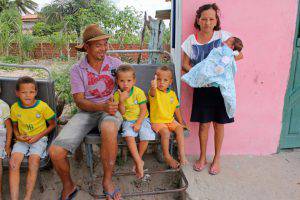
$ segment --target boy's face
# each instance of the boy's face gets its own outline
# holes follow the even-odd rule
[[[135,85],[136,81],[134,76],[133,73],[134,72],[129,71],[127,72],[119,72],[117,76],[117,83],[119,87],[122,90],[120,91],[125,91],[130,92],[131,88]]]
[[[172,73],[169,71],[157,70],[156,74],[157,76],[157,85],[158,89],[162,91],[166,91],[168,88],[172,83]]]
[[[224,42],[229,48],[234,49],[234,39],[235,38],[231,37],[229,38]]]
[[[18,98],[20,98],[21,101],[24,106],[32,106],[35,102],[35,96],[37,95],[37,91],[34,84],[30,83],[22,83],[24,84],[20,84],[20,86],[19,91],[16,91],[16,94]]]

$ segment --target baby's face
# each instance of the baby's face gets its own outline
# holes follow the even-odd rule
[[[235,38],[231,37],[229,38],[224,42],[229,48],[234,49],[234,39]]]

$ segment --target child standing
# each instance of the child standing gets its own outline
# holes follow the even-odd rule
[[[7,103],[0,99],[0,200],[2,200],[2,161],[6,156],[8,157],[10,156],[11,148],[12,131],[12,127],[10,119],[9,120],[10,114],[10,109]]]
[[[148,146],[148,141],[155,140],[155,133],[152,131],[150,122],[148,117],[147,100],[143,90],[135,86],[136,81],[135,76],[135,71],[133,67],[129,65],[121,65],[117,70],[116,80],[119,87],[119,89],[114,95],[114,100],[119,103],[119,110],[122,115],[124,119],[122,126],[123,131],[121,136],[125,137],[127,144],[135,163],[135,168],[136,174],[138,178],[142,178],[144,176],[144,172],[143,168],[144,164],[142,157]],[[135,139],[138,135],[140,140],[139,144],[138,149],[136,144]]]
[[[20,172],[20,166],[24,156],[29,156],[28,163],[28,173],[26,183],[26,191],[24,199],[27,200],[31,199],[31,196],[35,185],[40,163],[40,158],[44,158],[46,156],[47,138],[46,136],[56,127],[55,118],[55,113],[46,103],[40,100],[36,100],[35,98],[37,94],[37,84],[33,78],[26,76],[18,79],[16,86],[16,95],[19,99],[18,102],[14,103],[11,108],[11,118],[13,125],[14,134],[17,140],[13,147],[12,154],[10,161],[9,179],[10,185],[10,194],[12,200],[19,200],[19,194]],[[50,125],[47,126],[46,122]]]
[[[153,79],[151,83],[151,87],[149,92],[150,110],[150,119],[152,126],[153,130],[161,136],[161,141],[164,159],[169,166],[173,168],[179,168],[179,163],[169,154],[169,141],[171,132],[175,132],[178,145],[180,165],[185,165],[187,162],[185,155],[184,146],[184,142],[183,127],[185,127],[181,114],[179,107],[179,103],[176,95],[174,91],[170,90],[169,87],[173,81],[173,73],[171,69],[166,66],[164,66],[157,69],[154,80]],[[174,112],[178,121],[178,123],[174,118]]]

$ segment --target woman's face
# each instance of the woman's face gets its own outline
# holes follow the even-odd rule
[[[209,9],[202,12],[200,17],[198,21],[198,23],[201,29],[201,31],[208,32],[212,32],[217,23],[216,12],[216,11],[212,9]]]

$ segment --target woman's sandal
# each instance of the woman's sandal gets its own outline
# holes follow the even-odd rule
[[[194,162],[193,169],[193,170],[199,172],[206,168],[207,164],[207,163],[199,167],[198,166],[197,161],[195,164]],[[200,164],[199,163],[199,165],[200,165]]]
[[[107,197],[108,197],[114,200],[114,198],[117,192],[118,194],[120,191],[120,189],[118,188],[114,188],[116,189],[112,192],[108,192],[104,190],[103,189],[103,194]]]
[[[77,194],[78,190],[79,191],[77,187],[75,187],[74,191],[67,196],[65,200],[73,200]],[[62,200],[62,194],[59,198],[59,200]]]
[[[209,172],[210,175],[216,175],[220,173],[220,170],[213,169],[213,168],[211,165]]]

